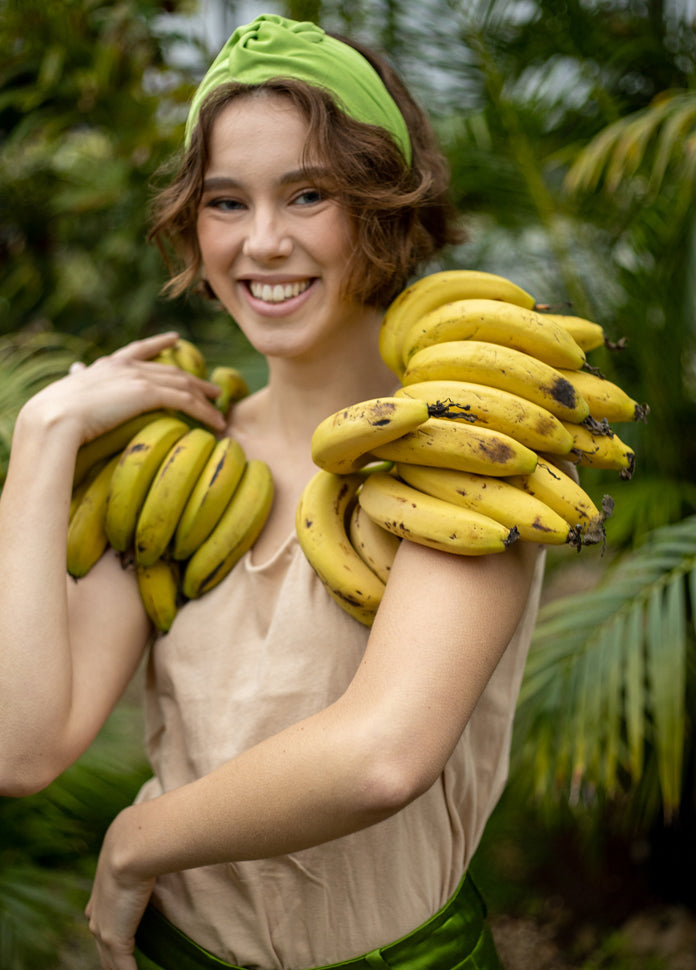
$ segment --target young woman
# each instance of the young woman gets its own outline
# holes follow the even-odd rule
[[[47,785],[90,744],[149,648],[146,694],[147,743],[154,776],[106,834],[87,911],[103,969],[244,967],[289,970],[338,964],[345,967],[496,968],[500,965],[466,868],[505,781],[512,719],[541,586],[543,551],[523,542],[495,556],[458,557],[402,541],[372,630],[345,615],[326,592],[297,545],[293,516],[303,487],[316,470],[310,456],[310,436],[321,419],[346,405],[393,392],[395,380],[377,351],[383,309],[414,273],[456,235],[446,192],[446,169],[427,121],[396,77],[379,59],[312,26],[265,15],[234,33],[202,82],[192,105],[185,153],[176,177],[158,201],[154,237],[182,258],[171,286],[175,294],[200,283],[213,293],[268,363],[268,386],[238,403],[225,422],[213,406],[216,386],[149,360],[177,339],[169,333],[136,342],[37,393],[20,414],[0,512],[0,554],[5,562],[0,619],[3,671],[0,687],[0,780],[3,794],[22,795]],[[169,633],[154,639],[131,572],[109,551],[82,581],[65,580],[65,546],[73,468],[77,447],[136,413],[157,408],[176,408],[239,440],[248,456],[266,460],[276,482],[273,509],[257,543],[219,586],[181,609]]]

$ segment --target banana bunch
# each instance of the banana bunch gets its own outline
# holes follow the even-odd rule
[[[427,276],[403,291],[386,311],[380,333],[380,355],[401,382],[391,397],[361,402],[327,417],[314,431],[311,456],[320,470],[308,484],[298,506],[296,526],[301,548],[331,594],[348,613],[370,626],[401,538],[459,554],[476,555],[502,551],[516,540],[579,547],[605,540],[604,524],[614,505],[607,495],[598,508],[572,474],[562,470],[564,463],[617,470],[623,479],[633,476],[635,454],[614,432],[612,423],[645,420],[649,410],[589,365],[586,354],[600,346],[621,347],[624,342],[611,343],[599,324],[576,316],[557,314],[537,305],[532,295],[505,278],[482,272],[448,271]]]
[[[263,462],[247,459],[239,442],[228,436],[218,439],[210,430],[194,425],[187,416],[154,410],[127,421],[81,447],[76,458],[67,540],[67,570],[75,579],[85,575],[109,546],[134,560],[139,591],[146,610],[157,630],[168,631],[182,602],[199,597],[219,583],[255,541],[268,516],[273,498],[273,484],[269,469]],[[224,411],[249,392],[245,380],[235,368],[218,366],[209,377],[223,389],[216,403]],[[186,340],[154,359],[160,363],[174,365],[205,378],[207,369],[201,352]]]

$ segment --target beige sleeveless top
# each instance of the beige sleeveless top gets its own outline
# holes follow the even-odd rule
[[[397,939],[428,919],[451,896],[468,864],[506,780],[513,713],[535,620],[543,575],[544,555],[540,550],[528,607],[512,640],[486,688],[454,752],[435,786],[394,817],[354,834],[284,857],[203,867],[158,878],[152,901],[171,921],[201,945],[232,964],[269,970],[296,970],[341,961]],[[270,561],[256,565],[248,553],[221,584],[180,611],[169,633],[154,643],[146,677],[146,736],[154,777],[140,791],[137,801],[151,798],[195,779],[258,742],[335,701],[350,683],[365,647],[368,630],[346,615],[329,597],[306,560],[293,533]]]

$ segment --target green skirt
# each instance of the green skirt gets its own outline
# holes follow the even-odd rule
[[[396,941],[349,960],[318,969],[323,970],[504,970],[485,919],[486,913],[484,903],[470,876],[466,874],[452,898],[432,917],[412,932]],[[136,935],[135,959],[140,970],[245,970],[222,960],[198,945],[174,926],[154,906],[148,906]]]

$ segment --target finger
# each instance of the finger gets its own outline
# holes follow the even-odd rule
[[[125,357],[136,359],[146,360],[157,355],[161,351],[176,344],[179,339],[179,334],[175,331],[170,331],[133,341],[115,351],[112,356],[117,357]]]

